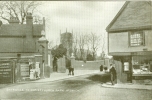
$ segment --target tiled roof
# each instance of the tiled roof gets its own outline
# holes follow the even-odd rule
[[[144,1],[127,1],[115,17],[107,27],[106,30],[108,31],[106,32],[122,31],[129,30],[140,29],[144,29],[151,28],[152,26],[152,7],[150,2]]]
[[[29,30],[28,26],[29,28],[30,26],[26,24],[3,24],[0,28],[0,35],[13,35],[11,36],[16,35],[26,35],[27,30]],[[39,25],[35,24],[33,26],[33,35],[41,35],[41,31],[43,30],[43,25]]]

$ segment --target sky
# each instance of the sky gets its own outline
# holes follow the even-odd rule
[[[126,2],[124,1],[98,1],[94,0],[96,1],[37,1],[41,3],[35,10],[36,14],[42,18],[43,17],[45,17],[45,21],[46,25],[45,29],[46,37],[48,41],[53,41],[53,45],[59,45],[60,43],[60,34],[67,32],[65,31],[75,34],[85,34],[94,33],[98,35],[101,35],[106,34],[107,36],[106,28],[116,15],[124,4]],[[98,51],[97,50],[97,55],[100,55],[102,51],[100,47]],[[107,53],[107,37],[105,37],[106,41],[105,53]]]
[[[66,32],[66,28],[68,32],[78,33],[85,34],[93,32],[93,33],[100,34],[106,34],[106,32],[105,30],[108,25],[116,15],[121,8],[125,2],[126,1],[44,1],[40,7],[39,6],[38,10],[44,18],[45,16],[46,22],[46,38],[50,41],[55,41],[53,42],[59,44],[60,40],[60,30],[62,34],[63,33]]]
[[[39,10],[46,20],[46,35],[49,40],[52,39],[59,37],[60,31],[61,29],[61,33],[64,33],[66,31],[66,27],[68,32],[72,32],[73,29],[73,33],[89,33],[93,32],[98,34],[102,34],[107,26],[118,12],[124,3],[124,1],[45,1],[39,8]]]

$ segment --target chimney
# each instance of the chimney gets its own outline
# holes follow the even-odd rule
[[[33,24],[33,20],[32,13],[27,13],[26,18],[26,24]]]
[[[19,22],[18,18],[14,17],[10,17],[9,24],[19,24]]]

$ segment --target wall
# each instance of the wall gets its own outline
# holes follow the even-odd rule
[[[26,38],[24,40],[24,52],[35,52],[35,45],[36,45],[34,40],[33,37],[33,28],[32,30],[33,25],[30,25],[26,24],[26,29],[25,27],[26,31],[25,29]]]
[[[18,24],[5,24],[0,27],[0,53],[6,52],[8,53],[13,52],[11,53],[16,52],[38,52],[38,45],[37,41],[41,36],[41,31],[43,27],[43,25],[34,25],[22,24],[24,25]]]
[[[0,37],[0,52],[19,52],[23,51],[23,38],[19,37]]]
[[[76,60],[74,64],[74,68],[77,70],[100,70],[100,66],[103,65],[104,65],[104,60],[96,61],[86,61],[86,63],[83,62],[85,61],[78,61]],[[83,66],[82,67],[82,65],[83,65]]]
[[[150,51],[152,50],[152,30],[146,30],[144,31],[145,33],[145,46],[131,47],[129,45],[129,41],[128,43],[129,39],[128,36],[128,32],[113,33],[109,33],[109,53],[116,52],[130,52],[143,51],[143,49],[147,48],[149,52]]]
[[[31,53],[22,53],[18,52],[14,53],[15,52],[9,52],[11,53],[5,52],[7,53],[0,53],[0,58],[3,57],[9,58],[10,57],[15,57],[16,59],[17,55],[17,54],[21,54],[21,56],[33,56],[37,54],[39,55],[39,53],[33,53],[35,52]]]

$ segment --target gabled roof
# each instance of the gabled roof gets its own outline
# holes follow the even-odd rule
[[[152,25],[152,7],[151,2],[147,1],[126,1],[122,8],[120,10],[108,26],[107,25],[106,31],[109,32],[124,31],[138,29],[151,29]]]

